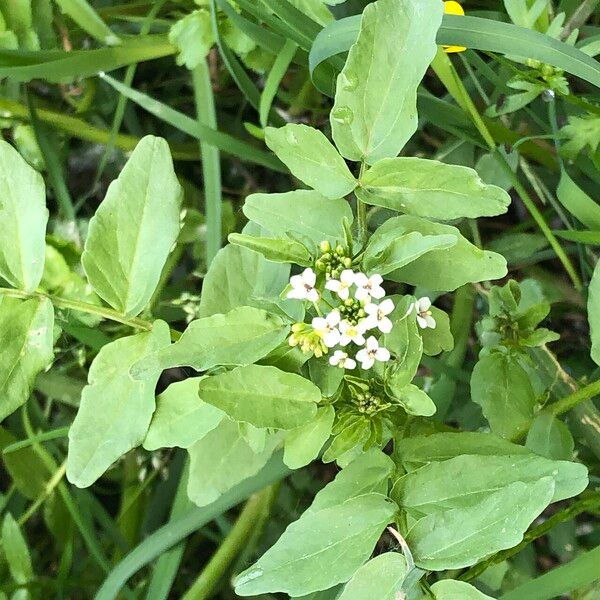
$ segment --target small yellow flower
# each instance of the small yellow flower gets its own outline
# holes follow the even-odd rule
[[[445,14],[449,14],[453,15],[464,16],[464,10],[458,2],[454,0],[444,1],[444,10]],[[462,52],[466,50],[466,47],[460,46],[443,46],[445,53],[451,53]]]

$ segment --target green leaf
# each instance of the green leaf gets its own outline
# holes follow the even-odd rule
[[[0,49],[0,79],[10,78],[16,81],[25,82],[38,78],[49,82],[60,83],[74,78],[96,76],[99,72],[110,71],[128,65],[175,54],[175,49],[162,34],[149,36],[137,36],[118,46],[101,48],[92,50],[53,50],[29,52],[30,51]]]
[[[447,579],[445,579],[435,583],[431,586],[431,590],[434,594],[436,600],[494,600],[493,598],[484,594],[471,585],[465,582]]]
[[[370,555],[384,528],[393,517],[396,507],[384,495],[371,493],[352,498],[338,505],[305,513],[300,519],[288,526],[277,542],[251,567],[239,575],[235,581],[235,592],[242,596],[256,595],[271,592],[281,592],[296,596],[327,589],[350,578],[356,570]]]
[[[395,356],[394,362],[388,364],[386,371],[385,384],[392,395],[409,385],[416,374],[423,352],[423,340],[418,330],[416,320],[410,316],[404,317],[393,321],[392,331],[384,337],[383,346],[389,349]]]
[[[212,262],[203,282],[199,316],[203,317],[226,312],[236,307],[248,305],[261,305],[257,299],[268,298],[275,298],[281,306],[298,308],[301,303],[289,301],[280,301],[279,296],[289,281],[290,266],[286,264],[278,264],[268,261],[260,254],[238,246],[229,245],[219,251]],[[260,228],[250,223],[244,229],[245,233],[260,235]],[[302,318],[301,314],[297,317]]]
[[[132,365],[146,355],[168,345],[170,341],[170,333],[167,324],[156,320],[151,331],[119,339],[104,346],[93,361],[88,374],[88,385],[84,388],[78,413],[69,431],[69,448],[67,460],[67,479],[77,487],[87,487],[93,483],[122,455],[142,443],[146,435],[155,407],[154,391],[160,373],[151,374],[147,379],[136,381],[131,378],[129,372]]]
[[[423,436],[418,436],[410,438],[403,438],[398,445],[398,454],[405,468],[411,470],[422,466],[433,461],[443,461],[464,454],[483,456],[521,455],[531,455],[530,451],[522,446],[511,443],[493,434],[474,432],[465,432],[455,433],[446,432]]]
[[[13,517],[11,513],[6,513],[2,526],[2,545],[10,573],[15,583],[19,585],[25,585],[33,579],[33,570],[28,547],[19,526]]]
[[[237,368],[229,372],[204,379],[199,383],[199,397],[225,412],[234,420],[249,423],[257,427],[264,427],[280,429],[293,429],[301,425],[315,416],[321,396],[320,390],[308,380],[298,375],[284,372],[272,366],[249,365]]]
[[[428,328],[420,330],[421,335],[423,339],[423,350],[426,355],[430,356],[434,356],[442,352],[452,351],[454,344],[454,339],[451,331],[449,318],[447,313],[433,306],[429,308],[436,323],[436,328]]]
[[[389,274],[387,278],[396,281],[424,287],[430,290],[453,291],[465,283],[497,279],[505,276],[507,272],[505,259],[498,254],[477,248],[462,236],[457,228],[452,226],[433,222],[417,217],[405,215],[387,220],[380,228],[382,234],[395,229],[398,236],[415,230],[425,236],[455,236],[457,240],[456,244],[446,249],[433,250],[415,260],[406,266]]]
[[[522,429],[527,428],[533,418],[536,396],[528,374],[518,362],[511,356],[495,352],[480,359],[473,370],[471,378],[471,394],[472,400],[481,406],[483,413],[490,425],[493,432],[505,438],[510,438]]]
[[[587,308],[589,327],[590,325],[591,347],[591,359],[598,365],[600,365],[600,262],[597,262],[589,286]]]
[[[51,302],[44,298],[36,298],[24,301],[16,298],[0,297],[0,337],[3,347],[0,356],[0,422],[26,402],[31,393],[36,376],[53,361],[54,322],[54,312]]]
[[[0,276],[16,288],[28,292],[34,292],[41,279],[44,266],[45,250],[45,235],[48,213],[45,203],[45,187],[41,175],[31,167],[9,143],[0,140],[0,232]]]
[[[435,37],[441,22],[443,6],[435,0],[426,0],[416,3],[405,0],[379,0],[364,9],[358,39],[350,49],[346,63],[337,80],[335,103],[330,117],[333,138],[342,155],[349,159],[371,164],[383,158],[396,156],[417,129],[416,92],[426,70],[436,53]]]
[[[487,556],[504,549],[511,548],[521,541],[525,531],[531,523],[547,506],[553,495],[554,483],[552,477],[545,477],[534,483],[516,482],[491,494],[475,506],[454,509],[429,515],[419,520],[411,529],[407,537],[407,542],[413,553],[415,564],[424,569],[436,571],[470,566]]]
[[[551,501],[556,502],[577,495],[588,486],[587,468],[581,464],[565,461],[553,461],[534,454],[524,455],[484,456],[470,455],[462,455],[440,462],[434,462],[399,478],[392,491],[392,498],[402,507],[418,518],[430,514],[434,514],[451,509],[475,506],[482,502],[491,494],[516,482],[533,483],[545,477],[553,478],[555,485]]]
[[[228,237],[230,243],[244,247],[252,251],[260,253],[268,260],[281,263],[294,263],[305,267],[313,265],[313,261],[310,253],[304,245],[297,241],[286,239],[276,239],[261,237],[256,237],[244,234],[231,233]]]
[[[244,306],[233,309],[225,314],[218,314],[192,321],[177,342],[145,358],[133,366],[131,373],[134,378],[144,378],[151,372],[159,372],[166,369],[179,366],[189,366],[198,371],[205,371],[218,365],[231,366],[252,364],[266,355],[284,341],[290,328],[278,316],[257,308]]]
[[[594,549],[580,554],[570,562],[557,567],[539,577],[526,581],[512,590],[501,596],[501,600],[551,600],[592,584],[600,578],[600,574],[597,567],[600,560],[600,546],[596,546]],[[592,600],[595,592],[591,589],[592,595],[588,596]]]
[[[558,199],[562,205],[584,225],[591,230],[600,230],[600,205],[591,198],[563,171],[560,180],[556,193]]]
[[[332,245],[344,239],[344,233],[342,222],[345,217],[351,224],[354,218],[349,203],[342,199],[331,200],[326,198],[316,191],[302,190],[297,190],[284,193],[266,194],[253,194],[247,197],[243,209],[245,215],[252,221],[263,227],[279,238],[291,233],[300,236],[305,236],[316,244],[327,239]]]
[[[388,380],[389,391],[400,404],[408,414],[429,417],[436,413],[436,406],[431,398],[425,392],[415,385],[409,384],[398,390],[393,383],[393,379]]]
[[[403,581],[407,573],[407,566],[405,558],[399,553],[387,552],[372,559],[359,568],[347,584],[339,597],[339,600],[364,600],[368,598],[375,598],[379,600],[397,600]]]
[[[371,434],[369,420],[365,417],[357,417],[337,433],[331,443],[327,448],[323,455],[322,459],[324,463],[336,461],[340,467],[346,466],[349,461],[361,454]]]
[[[104,22],[91,5],[85,0],[55,0],[63,13],[67,15],[85,31],[101,43],[109,46],[113,46],[119,44],[120,40]]]
[[[169,32],[169,41],[178,48],[177,65],[185,65],[190,71],[194,69],[204,60],[215,40],[213,34],[209,11],[205,9],[200,9],[190,13],[172,25]]]
[[[342,198],[354,190],[357,183],[345,162],[331,143],[322,132],[306,125],[298,124],[289,124],[277,129],[268,126],[265,131],[265,140],[268,146],[290,170],[294,176],[326,197],[332,199]]]
[[[162,269],[179,232],[179,216],[182,194],[182,190],[175,175],[168,145],[164,139],[147,135],[140,141],[117,179],[110,185],[104,200],[91,220],[82,260],[87,277],[97,293],[116,310],[127,316],[133,316],[142,311],[150,299],[158,283]]]
[[[330,436],[334,418],[335,412],[331,404],[318,409],[314,418],[306,423],[290,431],[286,437],[284,443],[284,463],[292,469],[298,469],[308,464],[317,458],[323,446]]]
[[[518,55],[557,67],[600,87],[600,68],[595,60],[580,50],[540,32],[519,27],[502,21],[470,16],[462,16],[445,14],[437,34],[436,41],[438,45],[462,46],[475,50],[489,51],[513,56]],[[310,49],[309,62],[310,73],[313,78],[317,68],[322,62],[348,50],[356,40],[360,26],[360,16],[352,16],[332,22],[317,35]],[[328,89],[322,88],[323,93],[329,93]]]
[[[277,436],[271,435],[267,436],[264,449],[258,453],[254,452],[250,445],[241,434],[239,424],[225,417],[218,425],[188,449],[190,460],[190,468],[187,489],[189,498],[199,506],[205,506],[215,501],[223,494],[242,481],[256,474],[266,464],[279,440]]]
[[[336,475],[335,479],[318,492],[308,510],[313,512],[334,507],[352,498],[373,493],[387,495],[389,479],[395,467],[393,461],[386,455],[378,449],[373,448],[361,454]]]
[[[384,275],[401,268],[416,260],[431,251],[450,248],[457,243],[457,237],[453,235],[424,235],[416,231],[403,233],[394,230],[391,224],[387,226],[388,221],[371,236],[363,258],[363,268],[367,274],[377,273]]]
[[[359,199],[366,203],[413,215],[444,220],[448,220],[465,217],[474,218],[486,216],[493,216],[505,213],[510,203],[510,195],[498,186],[484,184],[475,170],[464,166],[445,164],[438,161],[412,157],[386,158],[377,162],[361,176],[360,185],[356,192]]]
[[[152,451],[165,447],[175,447],[188,448],[217,426],[224,417],[224,413],[215,407],[202,401],[198,395],[198,386],[202,378],[195,377],[171,384],[167,389],[156,398],[156,408],[143,444],[146,450]]]
[[[553,460],[572,460],[574,449],[574,441],[567,425],[549,413],[542,411],[535,418],[528,432],[526,443],[526,447],[537,454]]]

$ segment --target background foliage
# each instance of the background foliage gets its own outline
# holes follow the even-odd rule
[[[0,1],[0,254],[1,526],[0,596],[11,598],[233,598],[242,595],[352,600],[372,596],[374,581],[381,599],[393,599],[398,586],[416,597],[534,599],[599,597],[599,459],[600,270],[596,268],[600,231],[598,196],[600,157],[600,15],[596,0],[464,1],[467,16],[445,15],[414,30],[387,18],[395,0],[379,0],[378,35],[356,42],[366,0],[218,0],[138,2]],[[311,266],[320,241],[343,242],[353,221],[355,243],[366,242],[361,268],[385,275],[392,293],[431,296],[437,331],[423,333],[401,318],[386,343],[403,361],[386,383],[389,396],[401,389],[402,417],[386,456],[373,447],[340,471],[364,435],[386,444],[384,419],[365,434],[362,424],[334,421],[332,404],[315,405],[338,389],[337,371],[286,346],[290,323],[303,320],[304,308],[279,296],[289,282],[289,263]],[[331,528],[350,553],[322,552],[323,538]],[[386,62],[394,35],[407,40],[392,67]],[[394,501],[404,509],[395,525],[407,539],[382,530],[395,519]],[[249,390],[255,404],[239,408],[239,389]],[[376,85],[358,78],[370,59]],[[433,247],[447,248],[448,263],[431,258]],[[433,40],[465,52],[436,53]],[[313,461],[332,431],[335,437],[320,461]],[[354,192],[359,204],[339,199]],[[282,212],[270,212],[275,197]],[[311,547],[318,559],[304,560]]]

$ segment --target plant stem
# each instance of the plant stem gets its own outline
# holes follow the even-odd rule
[[[592,398],[600,393],[600,380],[597,380],[546,407],[545,410],[555,416],[561,415],[571,410],[581,403]]]
[[[183,600],[205,600],[211,597],[217,585],[235,558],[243,549],[244,545],[264,511],[269,509],[274,499],[274,486],[269,486],[262,491],[250,497],[245,504],[234,525],[223,542],[198,577],[194,583],[183,597]]]
[[[63,309],[69,309],[88,314],[92,314],[106,319],[118,322],[133,328],[140,329],[148,331],[152,330],[152,323],[143,319],[136,317],[127,317],[115,310],[110,308],[68,299],[40,292],[30,293],[18,290],[7,288],[0,288],[0,295],[22,299],[43,298],[50,300],[55,307]]]
[[[206,225],[206,265],[209,266],[221,246],[222,218],[220,154],[218,148],[205,142],[200,142],[204,186]],[[217,126],[216,113],[210,73],[206,59],[201,61],[192,72],[192,78],[198,123],[216,130]]]
[[[533,541],[544,535],[557,525],[566,521],[572,520],[578,515],[584,512],[600,507],[600,494],[596,493],[590,496],[577,501],[566,508],[550,517],[540,525],[532,529],[526,533],[521,543],[509,549],[497,553],[480,563],[472,567],[458,578],[463,581],[471,581],[483,573],[486,569],[507,559],[516,554]]]

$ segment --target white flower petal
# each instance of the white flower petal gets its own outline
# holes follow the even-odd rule
[[[340,322],[341,318],[339,311],[334,309],[327,315],[326,320],[326,321],[329,326],[329,327],[333,327],[337,326]]]
[[[343,300],[345,300],[349,298],[349,289],[346,287],[341,287],[337,292],[339,297]]]
[[[311,302],[318,302],[320,298],[320,295],[318,291],[319,290],[313,289],[307,291],[306,298]]]
[[[389,318],[385,317],[383,319],[379,321],[378,326],[379,330],[383,333],[385,334],[390,333],[393,327],[392,321]]]
[[[302,276],[303,282],[310,286],[314,286],[316,282],[316,273],[311,269],[313,268],[307,268],[303,271]]]
[[[351,370],[356,368],[356,364],[357,364],[355,360],[351,358],[346,358],[344,362],[344,367],[347,369]]]
[[[354,294],[356,299],[360,301],[366,301],[370,299],[370,295],[368,290],[366,288],[362,287],[358,287]]]
[[[373,358],[369,356],[369,357],[363,360],[361,366],[363,370],[367,370],[371,368],[374,364],[375,362],[374,358]]]
[[[376,299],[380,299],[384,297],[385,295],[385,291],[382,287],[378,286],[373,286],[370,293],[371,297],[372,297]]]
[[[394,309],[394,304],[392,300],[388,298],[388,299],[384,300],[379,304],[378,309],[382,314],[387,315],[391,313]]]
[[[379,274],[375,274],[370,277],[370,281],[372,285],[379,286],[383,281],[383,277]]]
[[[428,327],[432,329],[435,329],[436,327],[436,322],[432,315],[429,315],[429,314],[425,316],[425,320]]]
[[[325,318],[321,317],[314,317],[312,320],[311,324],[314,329],[318,331],[327,330],[328,328],[328,324]]]
[[[428,327],[427,320],[423,317],[419,315],[417,315],[416,319],[418,324],[420,328],[425,329]]]
[[[322,336],[323,341],[328,348],[332,348],[337,345],[340,339],[340,334],[337,329],[333,329]]]
[[[427,297],[422,297],[417,301],[418,303],[418,308],[419,312],[424,312],[428,311],[431,306],[431,300]]]
[[[342,283],[349,287],[350,286],[355,282],[355,274],[353,270],[349,269],[346,269],[341,272],[340,279]]]
[[[376,316],[378,311],[378,305],[373,303],[372,303],[365,305],[364,309],[367,314],[370,315]]]
[[[341,281],[334,279],[330,279],[325,283],[325,288],[331,291],[336,292],[340,289],[341,285]]]
[[[378,342],[376,338],[372,336],[370,336],[366,341],[366,346],[368,351],[375,351],[379,346]]]
[[[407,316],[411,314],[416,307],[416,302],[415,304],[414,302],[410,304],[404,316],[406,317]]]
[[[389,350],[385,348],[381,347],[380,346],[375,353],[375,358],[379,361],[384,362],[389,361],[391,356]]]

